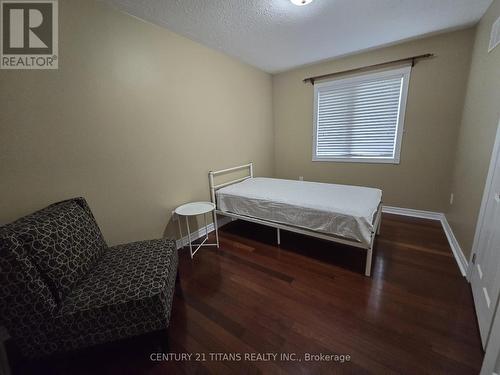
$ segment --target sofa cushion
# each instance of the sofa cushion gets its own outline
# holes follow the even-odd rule
[[[63,301],[58,319],[60,321],[62,345],[66,348],[76,348],[122,338],[168,327],[178,261],[175,243],[171,240],[151,240],[116,246],[106,250],[96,266],[85,276],[74,290]]]
[[[28,255],[35,264],[49,286],[56,300],[59,304],[65,295],[69,293],[78,280],[84,276],[96,262],[107,246],[98,227],[83,198],[78,198],[57,203],[20,219],[9,225],[11,230],[15,232],[15,236],[21,243]]]

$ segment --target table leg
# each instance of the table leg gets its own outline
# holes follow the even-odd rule
[[[216,212],[214,209],[213,213],[213,217],[215,232],[217,248],[219,248],[218,228],[217,221]]]
[[[188,220],[188,216],[186,216],[186,224],[188,233],[188,237],[190,252],[191,259],[193,259],[193,255],[191,239],[190,229]]]
[[[183,237],[181,226],[181,218],[182,217],[178,216],[179,236],[180,234],[180,244],[179,248],[184,248]]]
[[[204,213],[205,226],[205,230],[206,234],[205,238],[208,239],[208,231],[207,220],[206,213]]]

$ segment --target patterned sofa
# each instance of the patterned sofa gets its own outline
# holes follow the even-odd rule
[[[177,272],[178,258],[173,240],[153,240],[108,247],[94,218],[84,198],[76,198],[56,203],[0,228],[0,325],[5,326],[22,353],[30,359],[58,352],[75,349],[163,329],[168,328]]]

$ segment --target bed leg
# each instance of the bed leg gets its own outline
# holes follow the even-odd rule
[[[277,228],[277,243],[279,246],[281,242],[280,233],[280,228]]]
[[[377,227],[376,234],[376,235],[380,235],[381,223],[381,219],[380,219]]]
[[[372,256],[373,252],[373,241],[371,247],[367,249],[366,260],[365,272],[365,276],[370,277],[371,275]]]

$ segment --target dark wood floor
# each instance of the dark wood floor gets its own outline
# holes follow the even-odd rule
[[[478,374],[483,356],[469,285],[460,274],[439,222],[384,214],[381,233],[377,240],[372,277],[364,277],[364,255],[362,251],[282,231],[282,247],[275,245],[275,230],[248,223],[234,222],[220,229],[221,249],[201,249],[192,261],[185,250],[180,253],[181,291],[175,297],[169,337],[171,353],[199,353],[198,358],[207,361],[196,361],[195,355],[188,361],[150,361],[150,354],[159,351],[156,347],[162,337],[145,336],[88,350],[73,356],[59,365],[58,372],[76,374],[98,373],[163,374],[333,374],[342,373],[365,374]],[[286,360],[256,361],[245,360],[245,353],[295,353],[297,361]],[[349,355],[351,360],[343,363],[330,361],[306,361],[306,353]],[[222,356],[231,353],[243,360],[225,360]],[[219,360],[210,360],[210,355],[221,356]]]

